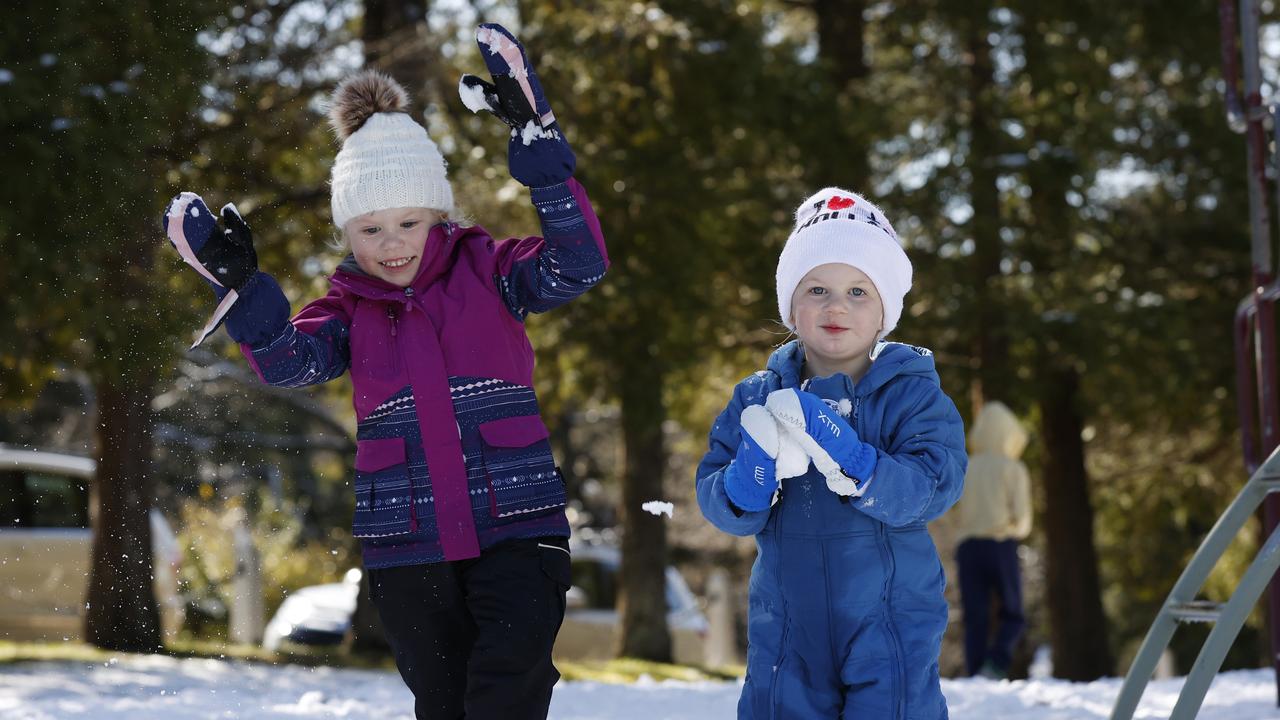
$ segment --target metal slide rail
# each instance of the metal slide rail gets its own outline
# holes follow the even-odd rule
[[[1280,528],[1270,535],[1245,573],[1230,600],[1223,605],[1195,599],[1209,575],[1230,544],[1270,493],[1280,492],[1280,450],[1276,450],[1257,470],[1211,530],[1174,586],[1147,634],[1125,678],[1111,715],[1111,720],[1130,720],[1163,652],[1180,622],[1210,622],[1214,625],[1185,681],[1170,718],[1174,720],[1189,720],[1196,716],[1210,685],[1246,619],[1280,566]]]

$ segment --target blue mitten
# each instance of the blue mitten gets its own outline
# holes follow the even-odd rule
[[[574,173],[576,157],[561,132],[544,94],[537,76],[520,42],[500,24],[485,23],[477,27],[476,38],[483,58],[494,82],[489,83],[474,75],[463,75],[459,84],[459,94],[465,105],[474,112],[488,110],[512,128],[508,154],[509,168],[513,178],[530,188],[549,187],[565,181]]]
[[[855,430],[820,397],[808,392],[787,388],[770,393],[765,406],[773,416],[810,455],[814,464],[825,477],[829,489],[841,495],[861,496],[874,473],[878,457],[876,449],[859,438]]]
[[[736,457],[725,471],[723,480],[726,493],[733,504],[744,511],[760,511],[770,507],[779,485],[776,470],[776,461],[779,445],[778,427],[770,413],[762,405],[750,405],[743,409],[740,420],[741,430],[741,441]]]
[[[162,224],[171,243],[185,262],[198,272],[214,291],[219,303],[212,317],[198,335],[193,347],[197,346],[217,328],[238,297],[237,291],[242,289],[257,272],[257,259],[250,230],[239,214],[234,205],[229,203],[221,209],[222,227],[199,195],[185,191],[172,199],[168,205],[162,218]]]

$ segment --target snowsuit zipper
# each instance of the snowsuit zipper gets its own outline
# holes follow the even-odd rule
[[[886,525],[881,522],[876,522],[876,534],[886,572],[886,581],[883,597],[883,608],[882,615],[890,641],[893,658],[892,676],[894,685],[895,710],[894,718],[900,720],[905,717],[905,674],[903,666],[904,650],[894,621],[892,602],[896,568],[896,564],[890,543]],[[855,393],[854,406],[851,415],[852,424],[860,436],[866,433],[860,422],[859,413],[861,397]]]
[[[904,717],[905,685],[903,662],[904,653],[893,615],[892,600],[893,592],[892,588],[895,579],[896,565],[892,550],[889,545],[888,533],[882,522],[877,529],[877,539],[881,546],[882,557],[887,568],[887,578],[883,601],[883,617],[890,640],[893,657],[892,675],[894,684],[895,710],[894,718],[900,719]]]
[[[783,584],[781,556],[781,549],[784,542],[784,537],[782,531],[782,511],[775,514],[775,529],[778,540],[778,551],[775,555],[775,577],[779,585],[778,593],[782,626],[782,633],[780,638],[778,655],[773,665],[773,673],[771,679],[769,717],[774,718],[781,716],[781,680],[783,676],[782,671],[787,658],[790,623],[790,615]]]

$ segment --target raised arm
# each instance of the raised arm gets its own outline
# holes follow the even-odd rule
[[[185,191],[170,201],[161,220],[167,236],[184,261],[205,279],[220,302],[211,319],[197,336],[196,346],[225,321],[228,333],[236,341],[263,382],[283,387],[297,387],[329,380],[344,373],[349,363],[347,332],[349,320],[335,292],[309,305],[291,321],[288,301],[273,277],[259,270],[251,231],[232,203],[222,207],[220,223],[197,194]]]
[[[608,260],[600,227],[586,193],[574,178],[552,187],[533,189],[531,194],[542,226],[543,236],[510,240],[498,246],[500,283],[504,301],[512,312],[522,318],[529,312],[544,312],[575,298],[599,282],[608,267]]]
[[[279,286],[271,276],[261,272],[227,316],[227,333],[240,344],[242,352],[262,381],[274,386],[292,388],[325,382],[341,376],[349,367],[349,315],[337,289],[309,304],[291,320],[288,316],[289,304]]]
[[[605,244],[598,220],[583,187],[571,177],[576,167],[576,158],[560,128],[523,45],[500,24],[481,24],[476,33],[477,43],[493,82],[465,74],[459,82],[459,93],[466,106],[474,111],[487,110],[509,126],[508,163],[512,177],[531,189],[531,197],[542,227],[542,236],[508,241],[499,246],[499,280],[504,299],[511,312],[522,319],[527,313],[547,311],[583,293],[602,278],[609,264]]]

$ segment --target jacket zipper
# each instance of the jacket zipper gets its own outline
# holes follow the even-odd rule
[[[400,372],[399,351],[397,338],[398,330],[398,314],[394,306],[388,304],[387,309],[387,316],[389,321],[391,341],[390,355],[392,364],[391,370],[393,374]]]
[[[393,371],[398,372],[400,365],[400,348],[397,338],[398,315],[394,306],[389,304],[387,308],[387,314],[390,323],[391,347],[390,352],[393,364]],[[410,495],[410,525],[409,529],[411,533],[416,533],[419,528],[417,512],[415,479],[409,474],[406,466],[406,475],[408,480]],[[412,296],[411,288],[405,288],[406,296]]]

